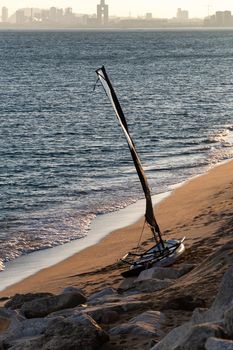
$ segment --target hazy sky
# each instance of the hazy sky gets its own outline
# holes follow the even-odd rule
[[[185,10],[189,10],[191,17],[203,17],[208,15],[208,4],[209,6],[209,13],[211,14],[218,10],[231,10],[233,13],[233,0],[167,0],[106,0],[106,2],[110,7],[110,15],[118,15],[127,16],[130,12],[133,17],[148,12],[152,12],[154,17],[175,17],[177,8],[180,7]],[[31,7],[48,8],[52,6],[63,8],[68,7],[72,7],[74,12],[79,13],[86,13],[91,14],[96,12],[96,4],[101,0],[19,0],[0,0],[0,7],[5,6],[9,8],[11,14],[15,9],[25,7]]]

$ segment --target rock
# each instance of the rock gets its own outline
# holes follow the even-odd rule
[[[79,293],[83,294],[83,292],[80,288],[72,287],[74,286],[71,286],[64,288],[61,294],[70,293]]]
[[[85,313],[94,319],[96,322],[101,323],[105,318],[106,313],[112,312],[116,312],[117,314],[126,313],[130,311],[136,310],[140,310],[140,308],[144,308],[152,305],[153,304],[149,301],[130,301],[126,300],[128,301],[124,301],[113,303],[107,303],[103,305],[99,305],[91,307],[88,307],[82,312]]]
[[[78,315],[82,314],[82,312],[86,310],[87,306],[85,305],[86,306],[82,305],[84,306],[79,306],[74,308],[66,309],[61,310],[53,312],[47,315],[46,318],[50,318],[59,317],[67,318],[78,314]]]
[[[89,296],[88,300],[88,304],[93,305],[98,305],[103,304],[107,302],[114,302],[119,301],[121,300],[121,296],[117,293],[117,291],[112,288],[106,288],[101,291],[93,294]]]
[[[10,349],[11,350],[32,350],[31,343],[32,341],[40,338],[40,336],[36,336],[38,337],[33,337],[23,338],[15,340],[13,340],[9,342],[3,342],[3,348],[0,347],[0,350]],[[38,350],[40,349],[36,349],[34,346],[34,350]]]
[[[126,291],[132,289],[134,287],[134,283],[133,285],[134,281],[138,278],[134,277],[129,277],[131,278],[126,278],[122,280],[122,281],[118,287],[118,289],[121,293],[121,291]]]
[[[22,321],[24,318],[18,314],[15,310],[12,310],[4,308],[0,308],[0,340],[3,334],[19,326]]]
[[[71,292],[73,293],[68,293],[57,295],[50,296],[24,303],[21,309],[24,315],[28,318],[33,318],[44,317],[53,312],[58,311],[64,309],[73,308],[81,304],[86,302],[86,299],[83,294],[75,292]]]
[[[35,319],[26,319],[21,315],[19,315],[17,311],[9,309],[0,309],[0,318],[2,321],[5,317],[3,325],[7,325],[7,327],[3,327],[0,333],[0,344],[2,344],[4,350],[10,348],[23,338],[29,338],[41,335],[45,330],[49,324],[50,320],[45,318]]]
[[[115,311],[110,311],[112,310],[104,312],[102,316],[101,315],[100,323],[103,324],[109,325],[110,324],[114,323],[119,320],[120,316],[118,315],[120,314]]]
[[[160,331],[161,325],[161,324],[165,322],[165,317],[161,312],[157,311],[147,311],[130,320],[128,323],[124,323],[111,329],[110,329],[109,333],[113,335],[126,334],[130,334],[144,336],[162,336],[163,334],[161,330]]]
[[[205,301],[203,299],[197,298],[193,298],[192,296],[188,295],[187,296],[177,297],[179,298],[174,298],[169,300],[161,306],[161,310],[178,310],[193,311],[195,308],[200,307],[205,307],[206,305]]]
[[[179,278],[180,277],[188,273],[193,270],[196,266],[197,265],[191,264],[183,264],[178,270],[179,274]]]
[[[95,325],[96,324],[94,319],[92,318],[87,314],[83,312],[79,313],[75,313],[68,318],[71,319],[76,322],[80,323],[85,326],[89,326],[93,324],[93,321]],[[109,324],[119,319],[119,315],[117,312],[113,311],[107,311],[103,312],[100,322],[100,323],[105,324]],[[105,317],[105,321],[104,319]]]
[[[0,302],[2,302],[6,301],[10,299],[10,297],[1,297],[0,300]]]
[[[11,322],[8,318],[2,317],[0,317],[0,333],[4,332],[8,330],[11,324]]]
[[[133,284],[134,288],[142,292],[153,292],[161,290],[169,287],[173,282],[170,280],[149,279],[145,280],[136,280]]]
[[[158,343],[150,350],[172,350],[176,349],[176,346],[181,342],[183,338],[187,333],[190,329],[190,327],[189,323],[186,323],[183,325],[175,328],[170,332]]]
[[[231,266],[225,273],[219,288],[219,291],[213,304],[211,307],[212,312],[219,318],[220,314],[222,317],[225,311],[225,310],[229,308],[229,305],[231,305],[233,300],[233,266]]]
[[[122,296],[116,295],[110,295],[105,297],[104,297],[100,299],[94,299],[90,301],[88,301],[88,305],[96,306],[98,305],[102,305],[108,303],[114,303],[122,301],[124,298],[120,297]]]
[[[221,326],[218,325],[205,323],[206,324],[198,325],[194,325],[190,330],[181,343],[174,349],[177,350],[199,350],[203,348],[203,350],[207,339],[210,337],[220,337],[224,335],[224,332]]]
[[[233,305],[232,307],[226,310],[224,316],[224,323],[227,334],[231,337],[233,337]]]
[[[149,269],[144,270],[140,273],[138,277],[132,277],[124,279],[120,284],[118,288],[119,292],[124,291],[132,289],[136,287],[137,285],[137,281],[144,281],[148,280],[150,281],[155,279],[158,280],[173,280],[178,278],[191,271],[195,266],[196,265],[190,264],[184,264],[180,269],[176,269],[167,267],[153,267]],[[154,290],[148,290],[148,292],[152,291]],[[162,289],[164,288],[159,288]]]
[[[0,339],[4,339],[5,342],[12,343],[12,341],[17,340],[23,338],[25,338],[37,336],[43,334],[51,321],[51,320],[51,319],[42,318],[38,318],[40,319],[26,319],[10,328],[7,332],[4,333]],[[53,317],[52,321],[56,321],[58,319]]]
[[[233,292],[232,294],[233,286],[233,266],[231,266],[224,275],[220,285],[218,293],[210,309],[205,312],[201,309],[196,309],[193,314],[192,318],[192,322],[197,324],[207,322],[217,322],[222,320],[224,316],[224,312],[232,306],[233,300]],[[227,243],[222,249],[227,249],[228,245]]]
[[[149,269],[147,269],[145,270],[140,273],[137,279],[137,281],[142,281],[155,279],[159,280],[176,279],[180,277],[180,275],[179,271],[173,268],[165,267],[153,267]]]
[[[219,325],[210,323],[206,323],[198,325],[191,325],[187,323],[183,325],[174,329],[157,344],[150,350],[204,350],[205,346],[206,340],[211,337],[220,337],[224,336],[223,328]]]
[[[100,328],[95,322],[86,316],[84,316],[74,319],[65,319],[61,318],[56,320],[51,321],[46,330],[44,334],[40,338],[24,341],[22,338],[22,342],[12,349],[14,350],[41,350],[39,349],[48,350],[74,350],[76,349],[81,350],[85,350],[100,349],[101,346],[109,340],[107,333]]]
[[[4,307],[12,309],[20,309],[25,302],[27,302],[47,297],[54,295],[50,293],[29,293],[27,294],[17,294],[10,299],[4,306]]]
[[[222,339],[211,337],[212,338],[208,338],[207,343],[206,341],[205,348],[207,350],[233,350],[233,341],[231,340]]]
[[[106,288],[102,290],[89,296],[88,301],[95,299],[100,299],[107,296],[112,295],[114,295],[118,292],[112,288]]]

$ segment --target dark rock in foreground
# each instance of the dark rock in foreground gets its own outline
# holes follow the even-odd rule
[[[232,340],[222,339],[212,337],[208,339],[205,345],[205,350],[233,350],[233,342]]]
[[[163,338],[159,343],[154,346],[151,350],[212,350],[214,349],[219,350],[228,350],[228,345],[230,350],[232,345],[231,342],[217,341],[216,338],[223,338],[232,336],[233,328],[233,312],[232,308],[233,300],[233,266],[231,266],[224,276],[220,285],[218,293],[210,309],[195,309],[192,316],[191,320],[181,326],[174,329]],[[214,345],[213,349],[210,347]],[[209,338],[213,339],[209,340]]]
[[[161,330],[161,326],[165,321],[165,317],[161,312],[157,311],[148,311],[143,313],[132,319],[127,323],[122,324],[111,329],[110,329],[109,333],[114,335],[125,334],[129,334],[147,336],[159,336],[164,335]]]
[[[53,296],[53,294],[51,293],[29,293],[25,294],[17,294],[10,299],[5,305],[6,308],[15,309],[20,309],[24,303],[43,298]]]
[[[86,316],[81,316],[75,319],[70,318],[66,319],[61,318],[56,320],[51,320],[44,334],[40,337],[33,339],[22,339],[15,344],[11,349],[14,350],[75,350],[98,350],[102,344],[106,343],[109,339],[107,333],[100,328],[90,317]]]
[[[179,310],[192,311],[196,308],[198,307],[202,307],[202,308],[206,307],[206,304],[204,300],[199,298],[193,298],[192,296],[188,295],[186,296],[180,297],[168,300],[167,302],[162,305],[161,310]]]
[[[23,313],[27,318],[31,318],[44,317],[53,312],[61,310],[75,307],[81,304],[86,302],[86,299],[83,294],[75,292],[68,293],[57,295],[50,296],[38,299],[28,302],[24,303],[21,309]]]

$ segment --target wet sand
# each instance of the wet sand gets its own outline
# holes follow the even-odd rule
[[[155,208],[157,219],[166,239],[186,237],[186,249],[193,254],[197,251],[196,257],[201,261],[230,239],[230,235],[214,235],[222,226],[230,230],[230,222],[233,216],[233,160],[215,168],[203,175],[195,178],[178,188],[166,199]],[[83,289],[87,294],[108,286],[116,286],[122,279],[120,272],[127,268],[120,263],[120,258],[127,252],[137,246],[144,222],[143,218],[133,225],[114,231],[98,243],[84,250],[49,268],[44,269],[1,292],[0,296],[8,296],[17,293],[48,291],[56,293],[68,286],[76,286]],[[143,236],[143,246],[148,248],[152,244],[150,240],[151,234],[147,227]]]

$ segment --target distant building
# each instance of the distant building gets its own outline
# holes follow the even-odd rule
[[[56,22],[57,20],[57,8],[55,7],[51,7],[49,11],[49,18],[52,22]]]
[[[65,8],[65,10],[63,18],[64,23],[67,24],[71,25],[72,23],[72,26],[75,22],[76,21],[75,16],[71,7],[67,7],[69,8]]]
[[[189,12],[185,10],[183,10],[180,8],[178,8],[177,11],[177,17],[176,15],[177,20],[181,22],[183,21],[187,21],[189,18]]]
[[[16,13],[16,23],[20,25],[24,24],[26,20],[26,16],[25,15],[24,10],[17,10]]]
[[[231,26],[232,24],[232,18],[231,11],[224,11],[223,14],[223,25],[226,26]]]
[[[99,25],[107,25],[109,20],[109,6],[105,4],[105,0],[101,0],[100,4],[97,5],[97,21]]]
[[[8,22],[8,8],[4,7],[2,7],[2,14],[1,19],[2,17],[2,22],[4,23]]]
[[[222,27],[232,27],[233,25],[233,17],[231,13],[231,11],[217,11],[215,14],[206,18],[205,19],[204,24],[205,26]]]
[[[65,9],[65,15],[68,16],[73,16],[72,8],[70,7],[69,7]]]
[[[49,10],[42,9],[41,12],[41,21],[43,22],[47,22],[49,20],[50,12]]]
[[[63,16],[63,9],[61,8],[59,9],[57,9],[57,15],[56,13],[57,17],[57,21],[59,22],[62,22]]]

